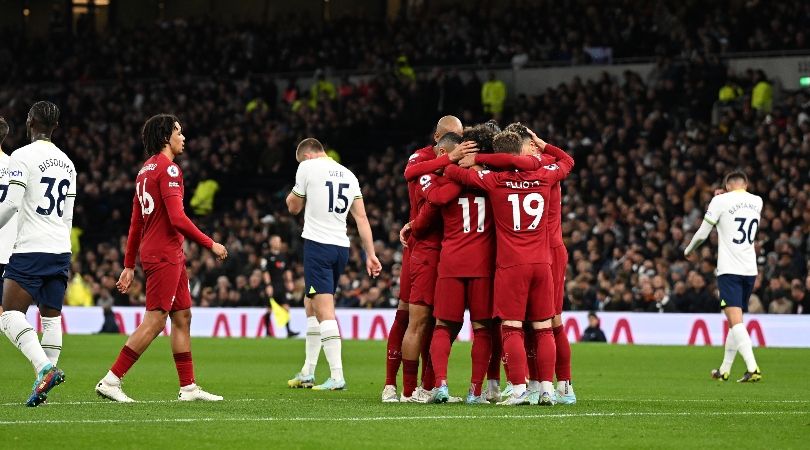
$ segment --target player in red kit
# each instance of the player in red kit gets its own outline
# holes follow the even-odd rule
[[[556,183],[551,189],[548,207],[548,218],[549,240],[552,256],[552,274],[554,282],[555,316],[552,321],[552,328],[555,340],[556,352],[555,372],[557,380],[557,387],[555,393],[556,403],[567,404],[576,404],[576,397],[571,382],[571,351],[569,341],[562,325],[561,315],[563,306],[565,277],[568,260],[568,254],[562,238],[561,183]],[[536,170],[553,162],[545,155],[540,152],[530,156],[516,156],[505,154],[471,154],[458,163],[462,167],[470,167],[475,164],[482,164],[498,169]],[[530,130],[520,123],[514,123],[507,126],[505,130],[515,132],[522,138],[523,155],[539,151],[540,139]],[[530,384],[539,382],[532,363],[532,355],[528,349]],[[533,332],[529,328],[526,332]]]
[[[573,159],[561,150],[540,140],[539,147],[558,162],[532,172],[497,172],[466,170],[448,165],[445,175],[465,185],[486,191],[495,215],[497,248],[494,315],[502,320],[502,345],[513,389],[511,396],[499,404],[506,405],[534,403],[553,405],[553,384],[555,349],[550,319],[555,315],[546,205],[549,201],[551,186],[566,177],[573,167]],[[524,322],[530,322],[535,332],[537,355],[537,370],[541,381],[539,392],[526,393],[526,355],[523,326]],[[494,146],[497,153],[519,154],[523,151],[522,140],[515,132],[504,131],[495,137]]]
[[[180,383],[179,401],[220,401],[222,397],[205,392],[195,383],[190,341],[191,301],[182,245],[185,237],[210,250],[222,261],[227,257],[227,250],[199,230],[184,213],[183,204],[184,189],[182,174],[174,159],[184,151],[184,138],[178,119],[173,115],[161,114],[148,119],[141,132],[146,152],[151,155],[138,174],[123,270],[117,284],[118,290],[125,294],[133,281],[136,258],[139,253],[146,280],[146,313],[143,321],[129,338],[109,372],[97,385],[96,392],[101,396],[118,402],[133,402],[121,389],[122,378],[156,337],[164,330],[167,318],[171,318],[171,344]]]
[[[434,236],[426,240],[410,239],[410,244],[404,246],[402,269],[400,281],[400,303],[388,339],[386,374],[386,383],[382,395],[383,402],[407,401],[426,403],[429,399],[434,377],[429,361],[427,335],[432,324],[430,312],[432,307],[433,291],[441,236]],[[421,194],[420,179],[422,175],[436,170],[425,166],[431,164],[438,154],[432,145],[418,150],[410,157],[406,166],[405,175],[408,184],[410,207],[410,221],[414,220],[425,200]],[[438,121],[434,134],[434,143],[448,132],[461,133],[462,124],[455,116],[445,116]],[[403,365],[403,392],[401,398],[397,399],[396,392],[396,377],[400,361]],[[420,354],[423,360],[422,379],[423,386],[417,389],[416,384]],[[403,234],[409,234],[411,225],[407,224],[403,230]]]

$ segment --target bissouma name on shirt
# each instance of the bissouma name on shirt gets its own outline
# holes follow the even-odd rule
[[[53,167],[65,169],[68,173],[72,175],[73,171],[68,162],[59,159],[51,158],[52,159],[47,159],[42,162],[38,167],[41,172],[45,172],[49,168]]]

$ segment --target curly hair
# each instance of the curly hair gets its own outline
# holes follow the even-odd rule
[[[179,123],[178,117],[170,114],[157,114],[148,119],[145,123],[142,130],[142,140],[146,154],[153,155],[158,153],[168,144],[175,127],[175,123]]]
[[[498,126],[493,127],[489,122],[484,124],[479,124],[464,130],[462,137],[463,141],[475,141],[480,153],[493,153],[493,138],[498,132],[494,129]]]
[[[520,136],[521,139],[530,139],[531,137],[528,127],[519,122],[515,122],[508,125],[504,130],[516,133]]]
[[[57,126],[60,115],[60,110],[54,103],[47,101],[38,101],[32,105],[29,111],[29,116],[38,124],[51,129],[55,128]]]

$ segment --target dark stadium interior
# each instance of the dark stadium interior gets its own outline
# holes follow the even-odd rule
[[[566,307],[573,310],[708,312],[719,311],[714,285],[714,245],[701,247],[702,263],[687,263],[682,252],[725,172],[741,166],[754,181],[750,190],[765,199],[760,230],[760,270],[751,312],[810,313],[810,89],[782,83],[769,70],[732,68],[728,60],[735,55],[808,55],[810,1],[607,1],[515,2],[517,6],[503,7],[501,2],[331,0],[217,2],[212,0],[80,1],[0,0],[0,113],[13,127],[2,148],[12,150],[26,144],[24,120],[34,100],[47,99],[61,106],[61,123],[53,138],[76,164],[79,186],[74,224],[74,274],[66,304],[143,305],[142,284],[125,296],[114,289],[122,264],[136,172],[145,158],[139,135],[144,118],[163,111],[180,116],[187,139],[186,154],[179,160],[185,174],[187,212],[200,227],[229,248],[231,258],[223,264],[190,242],[187,253],[193,298],[198,306],[265,306],[267,295],[287,295],[298,306],[304,290],[299,222],[283,206],[295,174],[295,143],[314,135],[359,176],[384,274],[374,281],[365,275],[358,243],[353,244],[348,272],[341,277],[337,305],[343,307],[396,308],[401,254],[398,233],[408,217],[407,191],[402,174],[410,152],[429,143],[432,125],[444,114],[456,114],[467,126],[492,118],[482,105],[481,91],[492,71],[509,86],[503,111],[495,114],[502,126],[518,120],[573,155],[578,163],[563,188],[563,232],[570,255]],[[515,74],[528,69],[632,63],[654,65],[642,75],[632,66],[593,77],[577,76],[544,89],[528,89]],[[272,281],[266,265],[270,235],[280,235],[292,269],[282,283]],[[200,188],[199,199],[215,194],[213,207],[192,201]]]

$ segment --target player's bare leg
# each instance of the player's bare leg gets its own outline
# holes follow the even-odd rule
[[[33,407],[37,406],[45,401],[49,391],[64,381],[64,373],[53,364],[39,342],[36,332],[26,318],[25,314],[33,301],[32,296],[15,281],[10,279],[4,279],[3,303],[4,311],[0,317],[3,331],[14,346],[18,348],[32,364],[37,375],[32,392],[26,404]],[[48,308],[42,308],[41,315],[58,315],[58,311]]]
[[[571,349],[567,334],[564,329],[561,315],[559,314],[552,317],[552,329],[555,343],[556,355],[555,373],[557,381],[557,385],[555,395],[557,403],[566,404],[576,404],[576,399],[571,380]]]
[[[713,378],[724,380],[728,379],[731,367],[737,352],[741,353],[746,365],[746,371],[743,376],[737,382],[755,382],[761,380],[761,374],[754,356],[752,342],[743,322],[743,313],[742,308],[738,307],[726,306],[724,312],[728,322],[729,330],[725,346],[724,360],[720,368],[713,371],[712,374]]]
[[[502,345],[503,357],[505,364],[508,368],[508,376],[509,380],[512,385],[512,391],[509,397],[498,403],[500,405],[513,405],[528,404],[528,398],[526,384],[526,375],[527,359],[525,350],[523,321],[514,320],[504,320],[501,325],[502,331]]]
[[[554,404],[554,387],[553,382],[556,363],[556,347],[552,327],[552,319],[548,319],[543,321],[536,321],[531,323],[534,331],[536,358],[536,368],[540,384],[538,404],[550,406]]]
[[[98,395],[111,400],[121,402],[134,402],[122,391],[122,379],[159,334],[164,330],[169,313],[162,310],[147,310],[141,323],[127,340],[119,355],[111,368],[105,376],[96,386],[96,391]]]
[[[185,310],[173,311],[169,314],[172,328],[171,333],[171,346],[180,384],[180,389],[177,400],[184,401],[221,401],[223,397],[211,394],[203,390],[195,383],[193,362],[191,351],[190,326],[192,313],[190,309],[183,309]]]
[[[494,342],[494,337],[492,333],[492,320],[472,321],[473,335],[473,342],[471,352],[472,367],[471,376],[471,384],[466,401],[469,404],[479,404],[488,403],[487,396],[483,391],[483,381],[488,371],[493,352]]]
[[[403,339],[409,323],[409,304],[400,299],[394,321],[388,334],[386,368],[386,379],[381,398],[383,403],[398,402],[396,381],[402,359],[402,347]]]
[[[409,307],[409,323],[403,339],[402,350],[403,378],[403,386],[402,399],[411,399],[416,388],[420,354],[425,341],[429,326],[431,325],[431,309],[429,306],[412,303]]]
[[[314,385],[314,376],[322,346],[320,325],[316,316],[315,309],[310,298],[305,297],[304,302],[305,310],[307,321],[305,352],[305,362],[300,371],[292,379],[288,380],[288,386],[292,388],[312,388]]]
[[[330,366],[330,378],[324,383],[313,387],[314,390],[340,390],[345,389],[346,384],[345,382],[342,363],[342,342],[337,322],[335,317],[334,300],[333,294],[315,294],[312,298],[312,303],[320,328],[320,337],[325,356]]]

